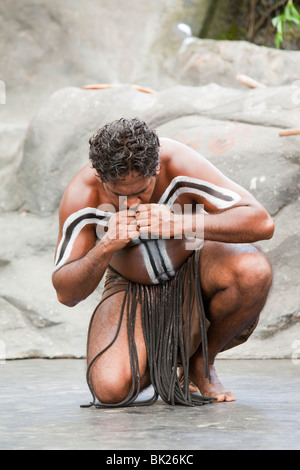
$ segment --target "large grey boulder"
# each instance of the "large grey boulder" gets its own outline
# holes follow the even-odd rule
[[[5,81],[7,94],[6,105],[0,107],[0,118],[3,122],[18,123],[27,123],[56,90],[67,87],[79,87],[91,83],[101,83],[136,84],[158,90],[163,90],[175,85],[201,86],[213,82],[226,87],[241,87],[236,80],[236,74],[246,74],[270,86],[290,85],[300,77],[300,51],[284,51],[256,46],[246,42],[197,39],[210,5],[210,0],[152,0],[148,3],[137,0],[87,0],[83,2],[79,0],[51,0],[1,0],[0,5],[0,53],[1,59],[0,80]]]
[[[114,119],[138,116],[165,135],[176,138],[192,146],[218,166],[224,173],[255,193],[273,215],[296,195],[299,174],[298,147],[299,137],[279,138],[279,128],[294,127],[299,121],[299,105],[292,100],[293,87],[270,88],[265,90],[243,90],[225,89],[214,84],[204,87],[175,87],[153,94],[143,93],[130,86],[101,90],[86,90],[71,88],[59,90],[37,114],[31,123],[26,136],[21,163],[16,174],[16,186],[19,192],[18,206],[40,215],[48,215],[57,209],[64,190],[70,179],[88,160],[88,139],[99,127]],[[13,198],[13,194],[8,201],[8,207]]]
[[[203,85],[214,82],[226,87],[230,87],[234,86],[241,88],[236,79],[237,75],[244,74],[249,76],[267,86],[274,87],[284,85],[290,85],[299,83],[300,72],[299,51],[284,51],[260,46],[244,41],[218,41],[207,39],[200,39],[193,37],[184,39],[177,53],[169,73],[174,75],[179,83],[183,83],[191,85]]]
[[[0,299],[1,345],[5,344],[7,357],[41,357],[84,356],[87,330],[90,317],[101,295],[102,283],[91,297],[73,309],[59,305],[50,282],[58,227],[57,211],[62,194],[69,180],[88,160],[88,138],[98,127],[111,120],[125,116],[142,118],[158,131],[159,135],[176,139],[190,146],[205,156],[228,176],[252,192],[266,207],[275,219],[277,232],[272,240],[259,244],[269,256],[274,266],[274,285],[259,326],[249,343],[225,354],[230,357],[291,357],[300,336],[299,309],[300,300],[298,287],[299,271],[299,137],[279,137],[279,129],[294,127],[299,118],[299,102],[292,86],[276,87],[261,90],[229,89],[212,84],[204,87],[177,86],[154,94],[143,93],[128,85],[104,90],[83,90],[75,87],[58,90],[38,112],[29,127],[15,167],[11,174],[14,185],[6,191],[5,211],[0,216]]]
[[[80,86],[90,83],[137,83],[144,86],[159,88],[169,86],[171,80],[161,71],[164,61],[173,57],[186,34],[176,27],[181,23],[189,25],[192,33],[197,34],[204,18],[209,0],[152,0],[148,3],[137,0],[63,0],[13,0],[1,0],[0,5],[0,54],[1,58],[0,79],[6,83],[7,93],[7,104],[1,111],[5,119],[23,121],[34,116],[40,105],[47,101],[49,96],[58,89],[69,86]]]

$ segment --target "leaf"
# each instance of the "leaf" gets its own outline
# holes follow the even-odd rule
[[[293,3],[294,2],[289,2],[286,7],[284,11],[284,15],[286,20],[289,21],[296,23],[298,26],[300,23],[300,14],[297,10]]]
[[[283,28],[284,20],[282,19],[281,18],[277,25],[277,32],[282,35],[283,35],[284,26]]]
[[[291,13],[293,17],[300,21],[300,14],[296,8],[293,3],[290,6]]]
[[[276,48],[280,48],[281,43],[284,41],[284,32],[287,27],[292,31],[295,24],[300,29],[300,14],[294,5],[292,0],[289,0],[284,10],[283,14],[273,18],[272,23],[273,26],[277,31],[275,43],[276,43]]]
[[[294,17],[292,18],[294,19],[290,20],[298,26],[300,25],[300,17],[298,18]]]
[[[288,22],[296,23],[298,26],[300,23],[300,16],[299,14],[296,15],[290,11],[287,11],[284,16],[285,16],[285,20]],[[298,13],[297,10],[295,11]]]
[[[281,44],[283,41],[283,35],[279,33],[277,33],[276,38],[276,48],[279,49],[280,49]]]

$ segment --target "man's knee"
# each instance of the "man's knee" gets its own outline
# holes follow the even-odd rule
[[[240,289],[250,292],[252,289],[254,294],[260,292],[264,294],[268,292],[272,283],[273,276],[271,263],[263,253],[257,250],[252,252],[241,254],[236,261],[234,268],[235,279]]]
[[[107,376],[105,377],[94,376],[92,379],[92,385],[95,395],[100,402],[106,404],[116,404],[120,403],[127,398],[130,392],[132,386],[132,382],[131,378],[125,379],[122,377],[111,377],[108,372]]]

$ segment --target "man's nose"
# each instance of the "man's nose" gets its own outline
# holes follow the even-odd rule
[[[129,208],[133,210],[137,209],[141,202],[140,198],[136,197],[128,197],[127,200],[127,206],[128,210]]]
[[[123,209],[129,209],[136,210],[137,208],[141,203],[141,199],[135,196],[128,196],[130,197],[125,197],[120,200],[120,207],[121,205]]]
[[[128,207],[127,208],[136,211],[134,210],[138,210],[137,209],[140,204],[140,201],[136,202],[132,204],[128,204]]]

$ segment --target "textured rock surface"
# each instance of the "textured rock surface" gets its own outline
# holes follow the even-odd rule
[[[299,82],[300,71],[299,56],[299,51],[283,51],[254,45],[250,43],[241,41],[224,41],[202,40],[194,38],[188,38],[183,41],[176,57],[175,67],[177,80],[181,82],[196,85],[209,83],[214,81],[220,85],[232,87],[238,74],[245,74],[268,86],[290,85],[295,82]]]
[[[88,159],[87,137],[105,122],[124,116],[139,116],[155,127],[160,135],[177,139],[202,153],[228,176],[248,189],[265,205],[276,221],[277,228],[274,240],[260,244],[273,261],[275,274],[273,289],[255,337],[246,345],[225,355],[232,357],[289,357],[294,343],[300,335],[299,326],[299,232],[299,137],[279,138],[279,125],[290,128],[299,115],[299,105],[291,99],[293,88],[284,87],[253,91],[226,89],[216,85],[203,87],[176,87],[154,94],[142,93],[129,86],[97,91],[68,88],[57,91],[35,117],[28,129],[19,166],[13,175],[15,182],[13,194],[8,194],[7,202],[15,200],[24,212],[11,211],[1,215],[0,312],[3,339],[7,345],[7,354],[19,356],[35,355],[40,356],[84,355],[86,333],[90,316],[97,303],[102,286],[89,299],[72,310],[57,303],[51,283],[51,272],[57,233],[57,209],[66,184]],[[254,116],[253,110],[257,105],[261,111]]]
[[[266,90],[243,91],[223,88],[214,84],[204,87],[175,87],[153,94],[142,93],[128,86],[104,90],[83,90],[76,88],[68,88],[56,92],[32,121],[26,136],[21,163],[16,174],[16,184],[13,188],[13,194],[8,195],[8,210],[13,200],[17,198],[17,206],[40,215],[49,215],[57,208],[63,192],[69,180],[87,160],[89,136],[101,125],[119,117],[140,117],[164,134],[179,139],[209,158],[225,173],[255,193],[273,215],[297,195],[299,155],[298,145],[299,137],[279,138],[279,127],[293,127],[299,120],[299,105],[293,102],[293,87],[270,88]]]
[[[41,357],[84,356],[89,319],[101,295],[102,283],[89,299],[71,310],[59,304],[50,281],[58,227],[57,208],[66,184],[88,159],[88,137],[102,124],[122,116],[142,118],[157,130],[159,135],[178,139],[201,153],[231,178],[252,192],[269,210],[276,222],[276,232],[273,240],[259,244],[266,252],[274,264],[274,284],[258,329],[248,343],[225,354],[230,357],[289,357],[299,349],[300,334],[299,243],[300,208],[299,195],[299,136],[279,138],[281,128],[300,127],[300,53],[277,51],[242,43],[207,41],[195,39],[178,27],[178,23],[187,23],[196,33],[207,4],[196,0],[156,1],[147,4],[130,2],[129,16],[115,9],[115,1],[97,2],[90,0],[84,3],[35,0],[13,3],[6,0],[0,4],[0,48],[4,47],[0,79],[5,81],[7,90],[6,104],[0,106],[0,357],[5,353],[8,358],[23,357]],[[249,90],[236,83],[236,73],[244,73],[268,85],[266,89]],[[105,90],[82,90],[82,84],[108,82],[128,84]],[[133,88],[132,83],[156,89],[157,93],[148,95]],[[131,29],[137,32],[132,39]]]
[[[187,23],[195,34],[199,32],[199,26],[203,20],[209,0],[152,0],[148,3],[137,0],[87,0],[83,2],[79,0],[53,0],[49,2],[45,0],[2,0],[0,6],[0,50],[1,62],[0,79],[5,81],[7,88],[7,106],[3,111],[8,119],[32,117],[40,105],[56,90],[68,86],[80,86],[90,83],[136,83],[150,87],[162,88],[170,83],[169,77],[162,73],[162,67],[167,57],[171,61],[185,34],[176,26],[181,23]]]
[[[206,15],[211,0],[152,0],[146,3],[135,0],[87,0],[83,3],[79,0],[53,0],[49,3],[45,0],[2,0],[0,4],[0,79],[6,83],[7,103],[0,111],[0,116],[10,122],[27,122],[52,93],[61,88],[71,86],[80,87],[89,83],[134,83],[159,90],[178,84],[198,86],[213,82],[230,87],[239,86],[235,79],[237,73],[247,74],[270,86],[289,85],[300,78],[300,68],[299,51],[280,51],[257,46],[244,42],[201,40],[194,37],[198,35]]]

